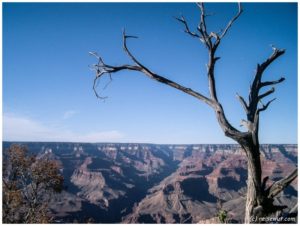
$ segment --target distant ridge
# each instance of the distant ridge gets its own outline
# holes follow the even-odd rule
[[[53,211],[52,215],[57,223],[86,223],[91,217],[95,223],[191,223],[206,222],[215,217],[217,210],[217,200],[221,200],[224,208],[228,213],[230,222],[242,222],[244,213],[244,196],[246,191],[247,169],[247,162],[244,152],[238,144],[163,144],[131,143],[111,143],[51,142],[2,142],[3,151],[3,161],[5,161],[5,152],[10,145],[14,143],[26,145],[29,151],[41,158],[57,159],[60,163],[64,179],[65,190],[49,203]],[[261,144],[261,155],[263,170],[263,177],[270,176],[269,184],[297,168],[298,144]],[[296,179],[276,201],[280,203],[290,206],[297,203],[298,191]]]

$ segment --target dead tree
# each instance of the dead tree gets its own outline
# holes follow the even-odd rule
[[[241,104],[245,112],[246,120],[242,120],[242,124],[246,127],[246,132],[238,130],[228,121],[223,109],[222,105],[218,99],[215,77],[215,66],[220,57],[216,56],[217,49],[235,21],[239,18],[243,11],[241,4],[238,4],[238,8],[237,12],[221,32],[209,32],[206,23],[206,12],[203,3],[199,3],[198,6],[200,13],[200,18],[199,23],[195,32],[191,31],[189,26],[184,17],[176,18],[184,27],[186,33],[190,36],[199,40],[206,48],[208,53],[207,76],[208,80],[209,96],[206,96],[190,88],[185,87],[154,72],[148,68],[138,60],[128,48],[127,43],[128,39],[138,37],[128,35],[123,30],[123,49],[133,63],[117,66],[113,66],[105,63],[101,57],[95,52],[89,52],[98,59],[98,63],[93,65],[93,68],[96,72],[93,89],[98,98],[105,98],[98,95],[96,88],[96,81],[107,73],[111,79],[111,74],[125,70],[134,71],[138,71],[152,79],[172,87],[194,97],[210,106],[214,111],[218,122],[225,135],[240,144],[246,154],[248,163],[247,196],[245,214],[245,223],[250,223],[259,222],[259,217],[268,215],[272,213],[285,208],[285,206],[275,206],[272,199],[278,194],[297,177],[297,169],[285,178],[266,188],[266,183],[268,178],[261,179],[262,171],[260,157],[259,130],[259,120],[260,114],[268,108],[275,98],[263,104],[263,99],[274,93],[275,90],[273,86],[284,81],[284,76],[274,81],[261,81],[265,71],[275,60],[285,53],[285,49],[279,49],[272,47],[273,51],[269,57],[263,62],[257,65],[256,70],[247,101],[241,96],[237,94],[237,98]],[[261,92],[262,88],[272,87],[267,92]]]

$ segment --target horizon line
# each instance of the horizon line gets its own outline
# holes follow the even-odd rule
[[[110,141],[104,142],[84,142],[78,141],[80,142],[70,141],[6,141],[2,140],[2,143],[6,142],[7,143],[72,143],[76,144],[80,143],[85,144],[137,144],[160,145],[241,145],[237,143],[165,143],[145,142],[108,142]],[[259,145],[298,145],[298,143],[262,143]]]

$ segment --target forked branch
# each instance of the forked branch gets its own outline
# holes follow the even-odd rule
[[[275,205],[274,202],[274,198],[288,186],[296,179],[298,174],[298,170],[296,168],[293,172],[282,179],[273,183],[273,184],[266,189],[266,185],[269,178],[270,177],[266,177],[263,179],[262,186],[262,193],[263,197],[262,198],[262,202],[253,210],[256,212],[256,216],[267,216],[278,211],[282,211],[284,209],[288,207],[284,205]],[[294,208],[289,212],[293,213],[295,212]]]
[[[206,18],[208,15],[205,10],[204,4],[202,3],[197,3],[197,5],[200,11],[200,19],[197,28],[198,33],[194,32],[192,32],[185,18],[182,15],[180,18],[176,18],[179,22],[183,24],[185,29],[184,31],[191,36],[195,38],[195,37],[200,39],[200,40],[207,48],[211,50],[214,49],[216,50],[222,39],[226,34],[235,21],[236,21],[243,11],[240,3],[238,3],[238,11],[234,17],[229,21],[227,25],[219,35],[217,32],[208,32],[206,22]],[[214,42],[212,38],[216,39],[214,40]]]
[[[182,18],[178,18],[176,17],[175,19],[182,23],[184,25],[185,29],[184,31],[188,34],[192,36],[193,37],[195,37],[200,38],[200,37],[197,33],[193,32],[190,31],[192,30],[190,30],[187,22],[183,16],[180,17]]]
[[[197,28],[201,35],[201,41],[206,45],[208,49],[212,49],[212,43],[211,39],[208,34],[207,32],[206,23],[206,19],[205,21],[206,15],[204,7],[204,4],[202,3],[197,3],[197,4],[199,8],[201,13],[200,17],[200,21],[198,26]]]
[[[238,11],[236,15],[230,20],[225,28],[224,28],[222,33],[221,34],[215,33],[217,32],[212,32],[208,35],[205,18],[207,15],[205,12],[204,4],[203,3],[199,3],[197,4],[199,8],[201,13],[199,26],[198,27],[199,32],[201,33],[203,38],[206,42],[206,45],[210,48],[216,49],[220,43],[222,39],[223,38],[224,38],[228,31],[234,23],[242,13],[243,11],[242,7],[240,3],[238,3]],[[215,38],[215,42],[212,44],[211,38]]]
[[[271,55],[261,64],[257,64],[257,69],[251,86],[247,104],[243,97],[242,97],[237,94],[237,97],[246,113],[247,117],[247,123],[252,125],[252,132],[257,133],[258,131],[259,118],[259,114],[267,109],[272,102],[276,100],[276,98],[274,98],[265,104],[261,101],[268,96],[275,92],[275,88],[273,87],[261,94],[260,93],[261,89],[268,86],[278,84],[284,81],[286,79],[282,76],[279,80],[261,82],[264,71],[271,65],[272,61],[273,62],[279,57],[285,53],[285,50],[280,50],[273,47],[273,51]],[[260,103],[263,107],[258,107]]]
[[[268,189],[268,194],[267,194],[269,198],[273,198],[279,194],[282,191],[296,179],[298,175],[298,169],[295,169],[293,172],[282,179],[272,184]]]
[[[211,99],[197,92],[190,88],[185,87],[175,82],[157,74],[153,72],[141,63],[131,52],[128,48],[127,43],[127,39],[132,38],[138,38],[135,36],[131,36],[127,35],[124,30],[123,35],[123,48],[125,52],[130,58],[134,63],[134,65],[129,65],[127,64],[119,66],[112,66],[104,63],[103,59],[95,53],[90,53],[98,58],[98,64],[94,65],[93,64],[93,68],[96,72],[96,77],[93,84],[96,84],[97,80],[106,74],[112,74],[124,70],[137,71],[142,73],[148,77],[162,83],[172,87],[197,98],[198,99],[211,106],[213,103]],[[97,93],[95,85],[93,88],[98,98],[103,98]]]
[[[243,11],[241,4],[242,3],[238,3],[238,11],[236,15],[231,19],[225,28],[223,32],[220,36],[220,39],[222,39],[226,34],[234,22],[235,21],[236,21]]]
[[[191,31],[184,17],[178,18],[176,19],[183,24],[185,28],[185,32],[194,37],[198,38],[208,47],[209,55],[209,62],[207,68],[207,72],[209,84],[210,98],[189,88],[183,86],[153,72],[139,61],[132,53],[127,46],[127,40],[130,38],[138,38],[135,36],[130,36],[123,32],[123,48],[125,52],[133,62],[134,64],[130,65],[112,66],[105,63],[101,57],[94,53],[92,55],[98,58],[98,63],[92,67],[96,72],[96,77],[94,80],[94,84],[93,88],[97,97],[102,98],[96,91],[96,83],[99,78],[106,74],[110,75],[119,71],[126,70],[137,71],[142,73],[148,77],[162,83],[177,89],[192,96],[193,96],[207,104],[213,108],[217,116],[218,121],[225,134],[235,140],[238,140],[248,135],[248,134],[239,131],[230,124],[226,117],[222,106],[218,101],[215,81],[214,72],[215,62],[221,58],[214,56],[217,49],[220,38],[224,37],[226,33],[237,18],[238,18],[242,11],[240,4],[238,14],[230,20],[224,31],[220,37],[214,32],[208,34],[206,24],[206,15],[203,3],[199,3],[198,6],[201,12],[199,25],[197,29],[199,34]],[[212,42],[212,38],[216,39],[215,43]]]
[[[261,111],[265,111],[272,102],[276,100],[276,98],[273,98],[273,99],[267,102],[267,104],[262,104],[262,107],[257,109],[259,110],[256,112],[260,113]]]

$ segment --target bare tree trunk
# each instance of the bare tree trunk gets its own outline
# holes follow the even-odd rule
[[[244,219],[246,224],[258,222],[255,213],[255,208],[262,199],[261,182],[261,165],[259,151],[259,147],[254,147],[250,148],[245,146],[245,150],[247,154],[248,160],[248,169],[247,190],[247,195],[245,211],[245,217]],[[256,154],[253,153],[258,153]]]

